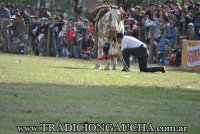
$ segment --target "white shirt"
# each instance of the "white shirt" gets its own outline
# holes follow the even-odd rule
[[[144,43],[137,39],[133,37],[129,36],[124,36],[121,43],[121,50],[124,50],[126,48],[137,48],[141,46],[143,43],[144,45]]]

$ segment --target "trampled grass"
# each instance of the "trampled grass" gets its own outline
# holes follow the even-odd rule
[[[188,126],[188,133],[193,134],[200,134],[200,73],[189,71],[179,68],[167,68],[167,73],[140,73],[137,65],[132,66],[133,72],[121,72],[122,66],[120,62],[118,71],[104,71],[102,65],[102,70],[98,71],[93,69],[95,61],[93,60],[59,59],[53,58],[30,56],[4,54],[0,54],[0,134],[15,134],[19,133],[15,126],[36,126],[42,123],[81,123],[85,122],[94,123],[152,123],[153,127],[160,126]]]

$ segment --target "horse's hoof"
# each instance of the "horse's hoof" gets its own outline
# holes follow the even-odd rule
[[[112,68],[112,70],[117,70],[117,68]]]
[[[103,70],[110,70],[110,68],[106,68]]]
[[[93,69],[97,70],[100,70],[100,67],[96,67]]]

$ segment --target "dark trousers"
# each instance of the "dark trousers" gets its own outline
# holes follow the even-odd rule
[[[156,72],[160,71],[161,72],[165,69],[162,67],[149,67],[148,69],[147,64],[148,56],[149,52],[146,46],[142,45],[140,47],[136,48],[128,48],[124,49],[122,55],[123,53],[123,57],[126,65],[124,65],[124,69],[127,69],[127,71],[130,66],[130,61],[129,59],[131,55],[132,55],[138,58],[138,60],[140,72]]]

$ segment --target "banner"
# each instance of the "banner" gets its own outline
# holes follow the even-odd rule
[[[200,71],[200,41],[193,41],[189,40],[185,40],[183,41],[182,54],[182,63],[183,67],[184,67],[190,70],[196,70]]]

